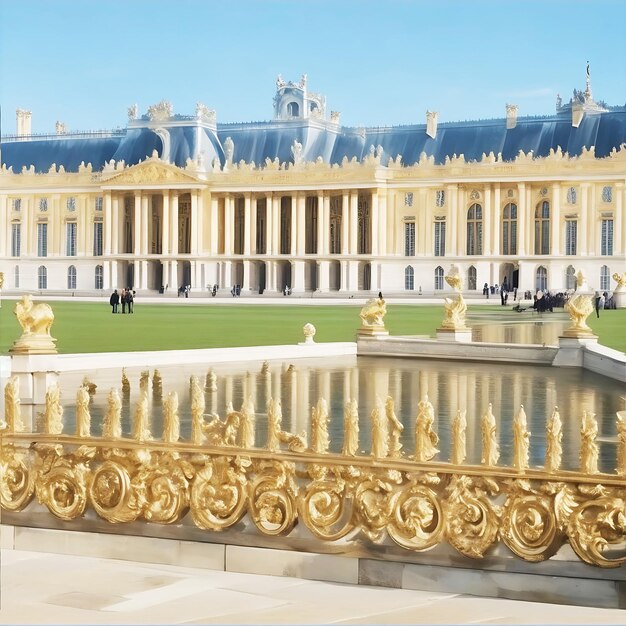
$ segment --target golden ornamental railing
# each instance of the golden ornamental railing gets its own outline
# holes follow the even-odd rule
[[[452,422],[451,462],[436,461],[438,437],[433,428],[435,411],[426,396],[419,403],[412,455],[400,443],[403,426],[395,414],[393,400],[379,401],[366,423],[371,427],[371,454],[359,454],[359,430],[362,426],[355,400],[345,403],[342,453],[330,453],[329,414],[323,398],[312,409],[310,439],[282,430],[281,403],[270,398],[267,408],[267,438],[265,448],[255,447],[255,410],[248,399],[238,412],[228,407],[224,418],[205,414],[204,391],[196,377],[191,378],[191,441],[181,441],[177,394],[171,391],[163,400],[163,429],[160,440],[152,437],[146,376],[142,376],[141,390],[132,421],[132,437],[122,437],[120,393],[111,389],[100,438],[91,435],[89,386],[83,384],[76,396],[76,434],[63,434],[63,413],[58,386],[48,388],[41,433],[23,432],[16,378],[5,387],[5,413],[0,461],[0,499],[3,509],[16,512],[26,508],[35,499],[61,520],[75,520],[91,509],[101,518],[117,525],[138,520],[169,525],[188,515],[198,528],[222,532],[248,517],[262,535],[288,535],[299,522],[318,539],[329,542],[347,541],[361,534],[373,542],[392,541],[409,551],[424,552],[446,542],[465,556],[479,560],[501,541],[522,560],[537,562],[550,558],[567,542],[584,562],[601,567],[618,567],[626,562],[626,411],[617,414],[616,474],[601,473],[598,469],[597,423],[594,414],[584,411],[580,424],[580,470],[562,471],[562,423],[556,407],[546,424],[547,454],[543,468],[529,468],[530,435],[523,406],[513,419],[513,467],[500,467],[495,418],[490,407],[481,419],[482,460],[480,465],[465,464],[467,427],[464,412],[458,411]]]

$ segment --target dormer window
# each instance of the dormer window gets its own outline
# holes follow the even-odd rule
[[[290,102],[287,106],[287,111],[289,116],[292,117],[299,117],[299,107],[298,103],[294,102]]]

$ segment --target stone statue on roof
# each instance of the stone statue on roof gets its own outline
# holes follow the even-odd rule
[[[282,76],[282,74],[278,74],[276,81],[276,86],[277,90],[282,88],[285,87],[286,83],[283,79]]]
[[[138,104],[134,104],[127,108],[128,120],[128,121],[132,121],[137,119],[138,117]]]

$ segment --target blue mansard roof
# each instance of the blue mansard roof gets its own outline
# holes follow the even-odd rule
[[[515,128],[507,129],[505,118],[492,120],[440,123],[434,139],[427,135],[425,124],[392,127],[360,128],[343,127],[317,119],[276,121],[208,126],[188,117],[171,125],[163,124],[169,135],[169,161],[183,168],[188,158],[196,159],[200,156],[208,169],[215,158],[225,163],[224,144],[229,136],[234,143],[233,160],[263,165],[267,159],[293,163],[292,147],[296,139],[302,146],[302,158],[306,161],[314,161],[321,157],[325,163],[340,164],[344,158],[362,160],[373,147],[381,146],[383,150],[382,163],[401,154],[403,164],[409,165],[418,161],[422,152],[434,158],[436,164],[444,163],[447,157],[463,154],[466,160],[480,160],[483,153],[501,154],[504,161],[513,160],[521,150],[540,158],[559,148],[573,157],[594,146],[596,157],[603,158],[626,141],[626,107],[585,115],[577,128],[572,126],[571,115],[563,112],[552,116],[518,118]],[[85,133],[2,140],[2,163],[17,173],[32,164],[37,172],[47,172],[52,164],[63,165],[66,171],[77,171],[81,162],[90,163],[95,171],[101,170],[107,161],[114,160],[133,165],[151,155],[154,149],[163,158],[164,143],[160,136],[147,125],[133,124],[128,129],[106,133]]]

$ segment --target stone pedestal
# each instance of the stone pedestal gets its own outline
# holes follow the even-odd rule
[[[585,336],[559,336],[559,349],[551,365],[559,367],[583,367],[583,361],[584,349],[586,345],[597,343],[598,337],[592,334]]]
[[[613,292],[613,298],[617,309],[626,308],[626,290],[617,290]]]
[[[436,337],[438,341],[450,341],[462,343],[470,343],[472,340],[472,332],[471,328],[458,329],[438,328],[436,331]]]
[[[22,420],[27,431],[34,428],[37,411],[42,411],[45,404],[46,391],[50,385],[58,383],[59,375],[57,354],[13,354],[11,358],[11,374],[18,377],[20,387],[20,399]]]
[[[306,341],[298,343],[298,345],[302,346],[311,345],[316,345],[314,340],[313,337],[314,336],[307,336],[306,335],[305,340]]]

